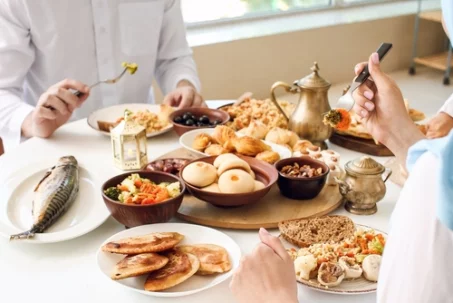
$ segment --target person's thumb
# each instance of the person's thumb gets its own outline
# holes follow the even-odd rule
[[[269,247],[274,250],[274,252],[278,255],[284,260],[288,259],[290,257],[289,256],[287,252],[278,238],[271,235],[266,229],[262,228],[259,231],[259,235],[261,242],[265,244]]]
[[[369,72],[373,80],[376,84],[379,88],[379,86],[384,84],[385,78],[386,80],[385,75],[382,71],[380,67],[380,63],[378,54],[377,53],[373,53],[369,58],[368,66]]]

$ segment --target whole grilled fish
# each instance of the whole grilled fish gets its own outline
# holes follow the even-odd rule
[[[19,234],[10,236],[10,240],[19,239],[26,239],[34,237],[35,233],[42,233],[56,221],[73,203],[78,193],[79,187],[79,182],[78,161],[72,156],[61,157],[56,166],[52,167],[38,184],[34,190],[34,196],[32,208],[33,221],[33,225],[29,230]]]

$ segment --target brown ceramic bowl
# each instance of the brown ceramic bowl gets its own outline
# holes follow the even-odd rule
[[[178,135],[179,136],[187,132],[195,129],[204,128],[214,128],[216,125],[208,126],[188,126],[174,122],[175,118],[179,116],[180,117],[186,113],[189,112],[198,118],[204,115],[206,115],[211,121],[218,120],[222,121],[218,125],[223,125],[229,122],[230,118],[229,114],[223,110],[206,108],[200,108],[189,108],[177,110],[170,114],[169,119],[172,124],[173,124],[173,128]]]
[[[105,182],[102,186],[102,193],[103,199],[112,216],[119,222],[127,227],[132,227],[155,223],[161,223],[169,221],[177,212],[183,200],[185,189],[186,188],[184,182],[178,177],[167,173],[150,171],[132,171],[114,177]],[[180,182],[181,186],[181,193],[177,196],[160,203],[149,205],[131,205],[122,203],[111,199],[104,194],[105,189],[116,186],[122,182],[125,178],[134,173],[138,173],[142,178],[146,178],[156,183],[167,182]]]
[[[249,157],[238,155],[236,155],[247,162],[255,173],[256,177],[256,180],[263,182],[265,186],[263,189],[249,193],[234,194],[220,193],[216,193],[204,191],[197,187],[193,186],[186,182],[185,183],[188,190],[192,195],[199,199],[216,206],[225,207],[235,207],[255,203],[265,196],[270,190],[273,185],[277,180],[278,176],[277,170],[271,165],[262,161]],[[201,161],[213,164],[213,163],[217,156],[212,156],[203,158],[192,161],[191,163]]]
[[[281,193],[285,196],[291,199],[303,200],[312,199],[319,195],[326,182],[327,176],[330,171],[329,167],[324,163],[306,156],[302,157],[295,157],[283,159],[274,164],[278,172],[278,179],[277,183]],[[309,178],[295,177],[285,175],[280,172],[283,167],[288,165],[292,165],[297,162],[300,166],[307,165],[311,166],[313,168],[322,168],[322,174],[319,176]]]

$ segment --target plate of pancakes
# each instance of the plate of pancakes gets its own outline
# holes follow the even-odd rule
[[[197,225],[177,223],[163,223],[159,224],[144,225],[119,232],[108,239],[102,244],[97,253],[97,264],[103,274],[115,284],[149,296],[162,297],[178,297],[190,295],[210,288],[228,279],[239,265],[241,254],[240,248],[229,236],[217,230]]]

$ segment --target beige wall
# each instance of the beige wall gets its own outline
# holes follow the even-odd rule
[[[302,31],[204,46],[194,48],[194,57],[197,64],[203,88],[202,92],[205,99],[234,99],[246,91],[252,91],[256,97],[268,97],[270,87],[277,80],[291,82],[308,74],[314,61],[318,62],[320,69],[320,75],[333,84],[350,81],[353,76],[353,68],[356,63],[366,60],[369,54],[377,48],[381,42],[390,42],[395,45],[382,64],[386,71],[391,71],[408,68],[411,60],[414,20],[414,16],[403,16],[394,18]],[[441,25],[432,22],[422,21],[419,36],[419,55],[433,54],[442,50],[445,44],[445,38]],[[159,92],[156,100],[162,100]]]

